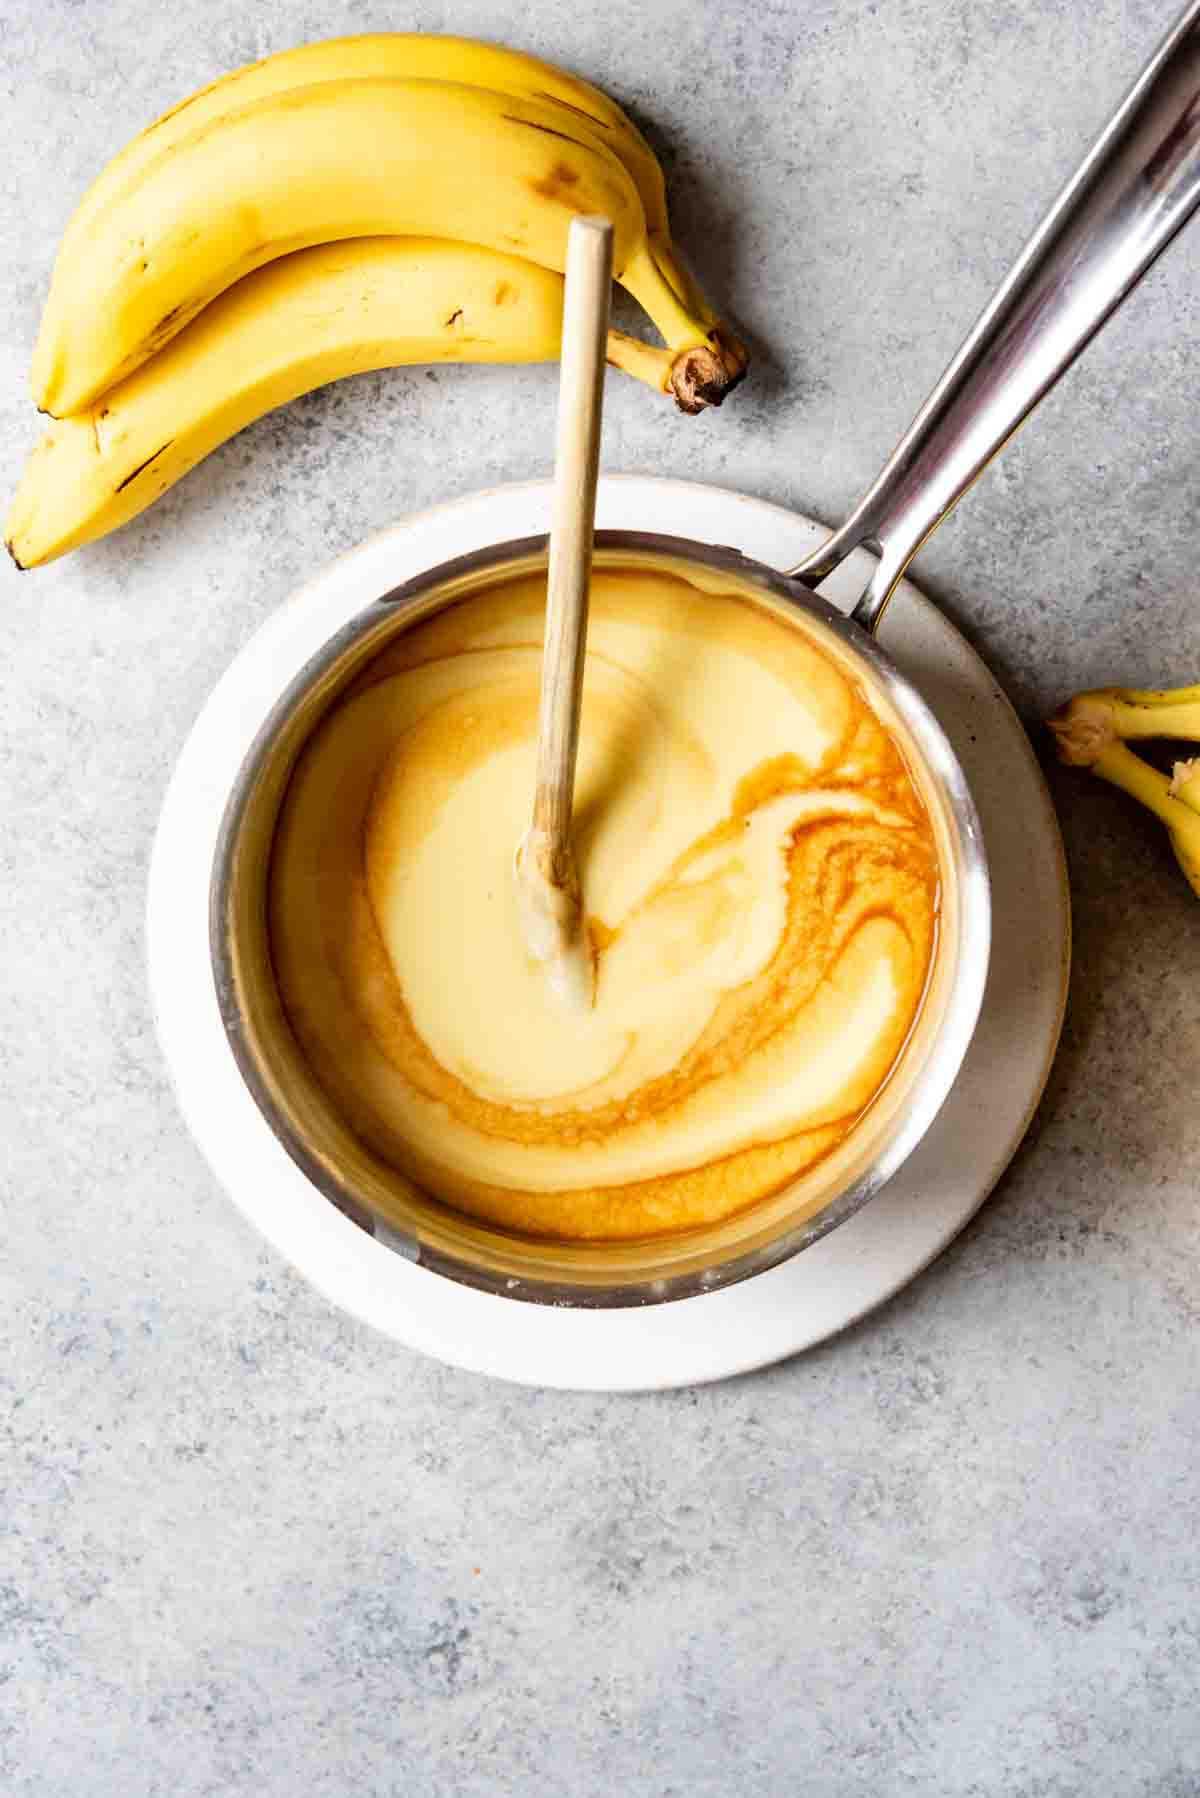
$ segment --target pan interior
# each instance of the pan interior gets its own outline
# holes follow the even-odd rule
[[[696,1227],[611,1241],[581,1241],[528,1232],[439,1203],[364,1141],[316,1078],[293,1033],[275,976],[267,904],[272,854],[285,795],[304,746],[323,719],[417,623],[497,586],[544,572],[541,544],[497,550],[411,588],[366,612],[303,672],[259,734],[230,803],[213,881],[213,940],[215,968],[229,1034],[247,1081],[279,1136],[321,1190],[380,1238],[459,1280],[522,1297],[593,1305],[635,1303],[703,1291],[764,1267],[810,1242],[865,1202],[907,1150],[916,1095],[934,1059],[955,988],[962,933],[959,873],[963,856],[961,815],[947,786],[945,741],[873,646],[827,607],[739,557],[677,545],[626,543],[597,546],[597,571],[654,572],[802,631],[867,694],[871,707],[901,748],[936,842],[940,898],[937,936],[921,1008],[893,1071],[853,1130],[815,1168],[739,1212]]]

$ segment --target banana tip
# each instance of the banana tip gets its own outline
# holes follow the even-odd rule
[[[5,547],[12,562],[19,572],[24,572],[28,571],[28,566],[20,561],[12,540],[5,538]]]

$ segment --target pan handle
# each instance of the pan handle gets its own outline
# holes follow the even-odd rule
[[[1021,254],[871,488],[846,523],[789,573],[806,586],[815,587],[856,547],[866,545],[879,555],[878,565],[852,616],[873,633],[911,558],[1120,304],[1200,203],[1200,0],[1192,0]]]

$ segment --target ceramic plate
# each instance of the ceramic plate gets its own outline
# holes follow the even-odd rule
[[[219,822],[236,772],[266,713],[315,650],[359,611],[400,582],[476,547],[549,529],[550,486],[536,483],[496,489],[425,512],[342,558],[293,595],[240,653],[204,707],[183,749],[165,800],[150,871],[148,913],[149,972],[156,1022],[184,1116],[220,1183],[260,1232],[330,1300],[407,1346],[461,1367],[530,1385],[616,1391],[685,1386],[745,1372],[808,1348],[862,1317],[926,1267],[977,1210],[1011,1160],[1043,1089],[1061,1029],[1069,962],[1069,907],[1062,844],[1047,791],[1027,737],[989,671],[963,638],[909,582],[901,586],[885,618],[880,641],[929,702],[961,759],[981,814],[993,881],[993,957],[980,1022],[955,1088],[920,1147],[888,1185],[850,1220],[785,1264],[720,1292],[642,1309],[599,1311],[557,1309],[480,1293],[414,1265],[352,1224],[311,1185],[275,1139],[239,1077],[219,1015],[207,948],[209,882]],[[665,532],[731,545],[780,570],[796,563],[825,530],[778,507],[721,489],[671,480],[619,475],[601,481],[599,526]],[[847,610],[864,583],[870,561],[862,555],[839,570],[824,590]]]

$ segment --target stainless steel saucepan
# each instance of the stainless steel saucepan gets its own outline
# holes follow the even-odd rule
[[[727,549],[663,536],[599,532],[596,566],[653,568],[763,608],[814,634],[864,688],[906,749],[937,834],[943,885],[942,929],[926,1000],[897,1070],[838,1151],[790,1188],[717,1225],[667,1238],[611,1245],[555,1242],[512,1235],[440,1207],[374,1158],[348,1130],[314,1080],[287,1025],[271,970],[265,899],[275,821],[297,755],[318,720],[374,655],[414,622],[487,586],[545,567],[545,539],[505,543],[440,567],[382,597],[325,646],[288,689],[258,734],[231,793],[214,865],[211,895],[211,943],[214,974],[227,1033],[245,1080],[274,1132],[320,1190],[379,1241],[453,1279],[541,1303],[610,1306],[656,1302],[710,1290],[777,1264],[849,1217],[871,1197],[921,1139],[953,1084],[974,1028],[986,976],[990,915],[985,853],[971,796],[952,749],[924,701],[873,640],[884,610],[912,556],[1133,287],[1200,202],[1200,0],[1193,0],[1027,246],[853,516],[796,568],[780,573]],[[873,575],[848,619],[812,591],[854,549],[865,546],[878,556]]]

